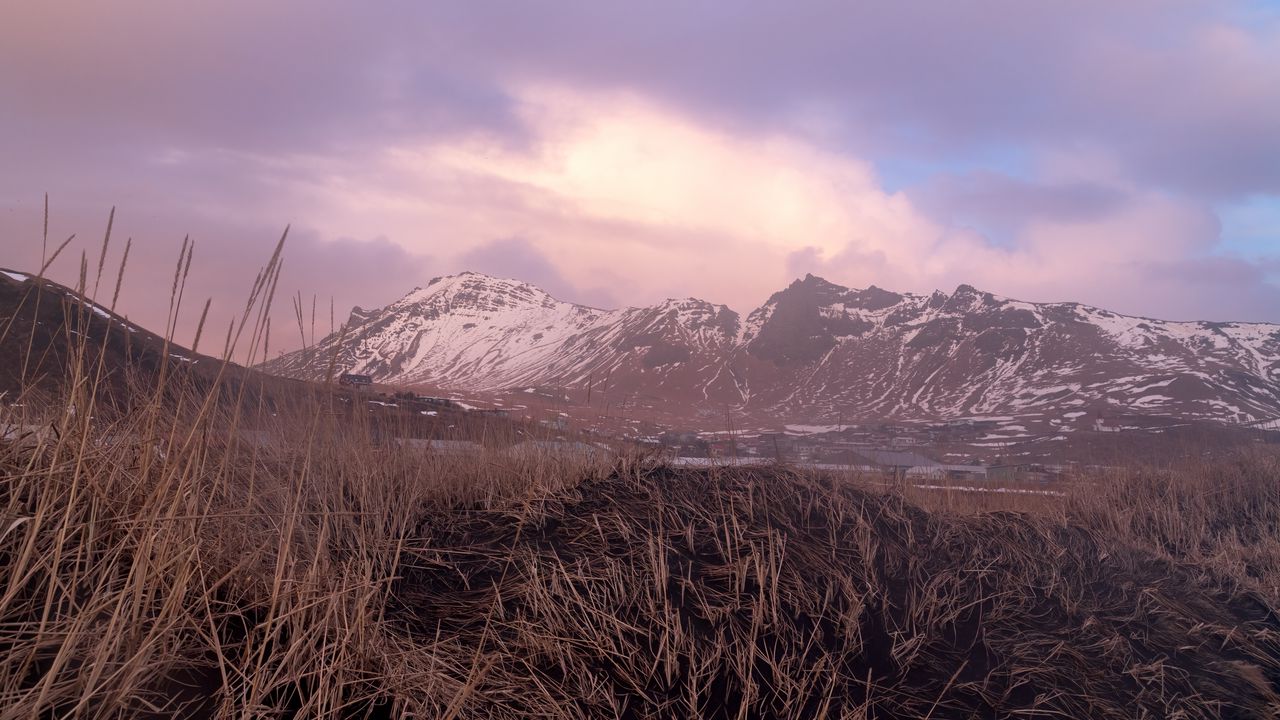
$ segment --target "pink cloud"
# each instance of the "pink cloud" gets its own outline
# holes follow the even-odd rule
[[[996,0],[927,5],[649,3],[631,6],[423,5],[389,14],[382,8],[229,2],[192,8],[128,0],[108,6],[29,5],[0,23],[0,92],[19,101],[0,105],[0,249],[9,264],[28,259],[42,191],[52,192],[59,228],[94,238],[110,205],[122,208],[118,235],[136,235],[135,264],[147,276],[165,273],[183,233],[195,235],[208,277],[193,285],[230,309],[285,223],[295,223],[287,290],[336,295],[338,304],[376,305],[436,274],[479,263],[533,274],[579,300],[633,304],[692,294],[746,309],[806,269],[845,283],[922,291],[966,282],[1029,299],[1080,299],[1143,314],[1278,319],[1274,273],[1260,261],[1225,256],[1215,216],[1222,203],[1280,194],[1280,24],[1251,5],[1094,1],[1054,5]],[[881,173],[897,159],[925,168],[904,192],[887,189]],[[126,301],[141,316],[152,309],[132,292]],[[493,251],[512,238],[525,239],[504,258]]]

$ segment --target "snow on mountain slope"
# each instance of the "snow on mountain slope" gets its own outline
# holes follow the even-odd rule
[[[795,363],[802,372],[801,382],[758,400],[777,403],[788,416],[805,408],[824,408],[830,412],[855,407],[869,414],[896,417],[955,417],[967,415],[1019,415],[1085,406],[1105,412],[1158,411],[1189,417],[1207,417],[1236,422],[1276,416],[1280,401],[1280,327],[1267,324],[1170,322],[1120,316],[1104,310],[1069,303],[1035,304],[1003,299],[963,285],[950,296],[938,292],[930,296],[899,295],[876,289],[848,290],[809,275],[769,301],[777,308],[747,344],[747,350],[781,364]],[[785,323],[771,332],[771,323]]]
[[[369,312],[356,307],[344,329],[327,337],[312,348],[286,355],[267,364],[271,371],[301,377],[322,378],[332,357],[341,371],[368,374],[380,380],[445,385],[477,390],[494,390],[526,385],[577,386],[616,372],[650,373],[659,379],[674,366],[720,356],[737,335],[738,318],[732,311],[697,300],[671,300],[654,307],[605,311],[558,301],[543,291],[525,283],[472,273],[464,273],[434,280],[381,310]]]
[[[963,284],[951,294],[911,295],[876,288],[848,289],[810,275],[781,290],[742,321],[733,310],[695,299],[669,300],[652,307],[602,310],[561,302],[527,283],[467,273],[434,280],[379,311],[354,310],[346,326],[314,347],[267,362],[269,371],[303,377],[323,377],[334,357],[339,371],[370,374],[379,380],[492,392],[526,387],[597,388],[677,412],[758,411],[791,422],[834,417],[951,418],[969,416],[1072,416],[1140,413],[1241,422],[1280,415],[1280,325],[1240,323],[1172,322],[1124,316],[1075,303],[1036,304],[1000,298]]]
[[[470,273],[435,279],[381,310],[367,312],[357,307],[342,330],[323,339],[316,347],[285,356],[271,364],[272,371],[309,377],[322,376],[332,356],[342,371],[371,375],[376,378],[406,382],[444,382],[471,387],[491,387],[542,372],[555,363],[564,345],[576,335],[598,324],[611,313],[558,301],[532,285]]]

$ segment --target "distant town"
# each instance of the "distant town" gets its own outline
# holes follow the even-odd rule
[[[1227,428],[1214,423],[1195,424],[1147,415],[1072,413],[1072,417],[1050,423],[1051,432],[1028,434],[1022,420],[1007,418],[964,418],[933,422],[864,422],[829,425],[790,425],[778,430],[741,429],[712,431],[664,428],[650,423],[634,423],[624,432],[606,432],[574,416],[577,409],[566,404],[562,410],[501,405],[502,401],[434,395],[376,385],[367,375],[343,374],[338,384],[364,397],[367,403],[433,417],[444,411],[463,414],[473,420],[491,419],[529,428],[514,430],[507,446],[513,452],[602,457],[623,445],[658,454],[680,466],[723,466],[779,463],[912,481],[989,482],[994,485],[1054,483],[1085,472],[1102,472],[1117,466],[1106,449],[1129,453],[1134,443],[1183,446],[1183,457],[1212,454],[1212,449],[1225,443],[1235,447],[1242,440],[1259,444],[1280,444],[1280,420],[1244,428]],[[434,438],[394,438],[388,441],[408,450],[451,454],[481,451],[485,445],[477,441]],[[1070,420],[1073,428],[1062,428]]]

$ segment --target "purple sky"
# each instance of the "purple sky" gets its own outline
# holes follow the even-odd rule
[[[95,258],[109,208],[118,206],[113,255],[134,238],[122,311],[157,330],[162,325],[168,284],[183,234],[196,240],[188,308],[212,296],[215,320],[229,321],[286,223],[292,225],[281,292],[320,296],[325,332],[331,296],[341,322],[352,305],[381,306],[436,275],[468,269],[525,278],[568,300],[609,307],[693,294],[746,312],[797,276],[811,271],[843,284],[924,292],[965,283],[1029,301],[1078,300],[1137,315],[1280,322],[1280,6],[1274,3],[1149,1],[870,3],[829,2],[451,3],[226,2],[194,3],[30,3],[6,14],[0,33],[0,265],[30,269],[39,263],[42,193],[51,194],[51,235],[81,238],[54,269],[59,280],[75,277],[81,249]],[[299,342],[277,331],[277,348]]]

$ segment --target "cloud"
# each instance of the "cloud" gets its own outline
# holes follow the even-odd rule
[[[1124,191],[1110,185],[1084,180],[1059,182],[1031,181],[991,171],[975,171],[961,174],[941,173],[906,192],[913,203],[929,216],[948,225],[969,226],[1005,242],[1035,221],[1065,222],[1083,222],[1102,218],[1122,208],[1129,200]]]
[[[484,68],[451,64],[422,44],[425,27],[419,18],[403,23],[364,8],[294,2],[267,4],[237,0],[184,7],[145,0],[124,0],[109,7],[98,3],[31,4],[14,13],[0,30],[0,88],[24,101],[20,112],[0,110],[1,121],[25,128],[41,139],[56,135],[60,145],[41,148],[49,154],[62,154],[75,147],[142,146],[266,153],[359,152],[406,133],[417,136],[487,128],[517,137],[506,100],[490,78],[472,76]]]
[[[1214,194],[1280,191],[1280,20],[1245,3],[1171,5],[1157,0],[1089,0],[1057,5],[996,0],[932,4],[855,4],[826,0],[798,3],[688,3],[663,0],[637,5],[436,4],[394,9],[292,1],[266,4],[235,0],[193,8],[140,0],[115,3],[30,4],[13,13],[0,31],[0,87],[23,103],[0,111],[0,124],[20,128],[48,154],[75,145],[126,144],[318,153],[362,152],[387,143],[483,130],[509,143],[528,141],[508,89],[546,82],[589,92],[627,89],[679,107],[729,131],[787,129],[864,158],[916,156],[935,161],[971,158],[994,146],[1101,148],[1143,181]]]
[[[1280,288],[1269,280],[1264,264],[1214,254],[1221,231],[1215,215],[1205,207],[1179,201],[1159,193],[1129,191],[1110,196],[1102,213],[1088,203],[1087,213],[1069,202],[1065,208],[1054,201],[1035,214],[1023,206],[1009,212],[1021,221],[1006,246],[973,241],[977,232],[957,228],[944,233],[930,254],[913,266],[902,266],[903,259],[864,243],[851,243],[834,254],[808,247],[792,253],[787,264],[793,274],[812,272],[838,281],[861,273],[891,279],[885,287],[923,290],[932,287],[948,291],[963,282],[1010,297],[1038,302],[1079,301],[1130,314],[1176,319],[1197,319],[1275,321],[1274,308],[1280,307]]]
[[[1173,5],[1155,0],[1120,3],[1093,0],[1053,5],[996,0],[922,5],[911,3],[861,5],[841,2],[689,4],[659,1],[635,6],[600,8],[511,6],[499,16],[473,5],[447,8],[431,19],[466,40],[448,46],[462,67],[489,66],[499,76],[525,83],[550,81],[591,90],[631,89],[685,109],[733,131],[785,128],[810,132],[831,147],[865,157],[922,157],[932,161],[964,160],[1012,144],[1033,148],[1102,149],[1144,182],[1214,194],[1280,191],[1280,23],[1275,16],[1248,12],[1249,3]]]
[[[382,157],[386,168],[378,174],[397,178],[392,193],[360,195],[359,212],[351,212],[347,180],[317,188],[314,215],[330,228],[365,222],[371,213],[387,224],[377,229],[414,246],[408,228],[427,228],[460,249],[487,245],[507,233],[538,240],[539,257],[530,260],[532,273],[542,273],[542,257],[554,264],[555,275],[576,288],[607,287],[622,301],[635,304],[694,293],[744,308],[759,302],[787,281],[785,258],[800,238],[831,251],[855,237],[892,247],[895,257],[925,253],[939,229],[914,211],[904,196],[883,192],[869,163],[833,155],[786,135],[740,136],[701,125],[697,120],[628,93],[582,94],[559,88],[535,87],[518,91],[524,119],[537,141],[528,148],[499,148],[482,136],[397,148]]]
[[[924,291],[966,282],[1027,299],[1079,299],[1133,313],[1280,319],[1265,235],[1250,238],[1249,254],[1223,241],[1217,217],[1253,197],[1269,203],[1280,193],[1280,22],[1248,3],[1170,5],[1158,0],[1042,4],[995,0],[934,4],[767,3],[525,4],[441,4],[401,7],[234,0],[195,7],[125,0],[111,4],[27,4],[0,24],[0,94],[20,101],[0,104],[0,247],[4,258],[28,258],[41,192],[51,191],[58,227],[94,236],[111,204],[122,208],[117,235],[134,234],[136,266],[163,278],[186,231],[198,238],[197,265],[211,276],[194,284],[230,313],[284,224],[293,222],[297,238],[286,258],[289,290],[334,294],[338,306],[381,304],[432,276],[477,262],[524,278],[534,274],[568,297],[598,304],[639,304],[693,293],[746,310],[805,269],[844,283]],[[885,167],[916,167],[915,178],[886,187]],[[146,316],[154,308],[130,292],[129,311]]]

